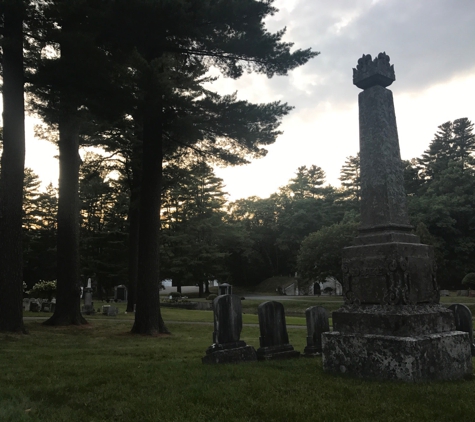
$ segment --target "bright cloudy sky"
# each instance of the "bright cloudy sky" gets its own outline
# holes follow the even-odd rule
[[[465,116],[475,123],[475,0],[276,0],[275,5],[280,11],[266,22],[271,32],[287,27],[285,41],[294,42],[296,48],[311,48],[321,54],[287,76],[268,79],[264,76],[246,75],[236,81],[219,79],[213,88],[223,94],[238,91],[238,97],[254,102],[282,101],[296,107],[284,120],[280,129],[284,132],[269,149],[268,155],[245,166],[215,170],[217,175],[223,179],[231,200],[253,196],[268,197],[291,179],[299,166],[315,164],[323,168],[329,183],[337,186],[340,169],[347,157],[356,154],[359,148],[357,97],[360,90],[352,85],[352,69],[363,54],[376,55],[383,50],[388,54],[395,68],[396,80],[390,87],[394,95],[402,159],[408,159],[419,156],[428,146],[439,124]],[[33,168],[45,183],[57,181],[57,162],[49,158],[57,153],[53,145],[32,139],[32,125],[27,125],[28,136],[26,165]]]

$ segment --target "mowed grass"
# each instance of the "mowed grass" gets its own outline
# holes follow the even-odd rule
[[[173,335],[152,338],[130,334],[131,316],[89,318],[90,325],[81,327],[45,327],[38,321],[26,321],[30,335],[0,335],[0,421],[79,421],[84,422],[117,421],[398,421],[473,421],[475,409],[475,380],[413,384],[367,381],[322,373],[321,358],[249,363],[237,365],[202,365],[201,360],[212,341],[212,312],[163,309],[165,321],[176,321],[167,325]],[[306,344],[306,330],[292,327],[288,321],[290,342],[301,352]],[[259,345],[259,327],[245,325],[241,338],[256,349]]]

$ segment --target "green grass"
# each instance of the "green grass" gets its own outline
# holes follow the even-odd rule
[[[58,422],[143,421],[343,421],[472,421],[475,408],[473,396],[475,380],[412,385],[407,384],[357,380],[323,373],[320,358],[285,361],[249,363],[238,365],[202,365],[201,360],[212,341],[212,326],[179,322],[188,318],[196,322],[212,322],[212,312],[162,309],[165,320],[178,322],[168,325],[173,335],[154,338],[130,335],[131,321],[129,314],[117,318],[89,318],[90,326],[57,328],[45,327],[38,321],[26,321],[30,335],[0,335],[0,421],[53,421]],[[290,342],[301,352],[306,344],[306,330],[289,327]],[[241,338],[254,347],[259,347],[259,327],[244,325]],[[243,319],[253,318],[257,319],[255,315],[245,315]]]

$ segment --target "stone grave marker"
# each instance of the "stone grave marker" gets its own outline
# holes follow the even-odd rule
[[[96,312],[95,311],[92,299],[92,293],[93,291],[91,283],[91,277],[90,279],[89,277],[88,282],[86,289],[84,289],[84,304],[82,307],[82,312],[88,315],[94,314]]]
[[[452,304],[448,309],[452,310],[454,314],[455,322],[455,326],[456,330],[466,332],[468,333],[472,356],[475,356],[475,345],[473,342],[473,327],[472,314],[469,308],[462,304]]]
[[[127,301],[128,295],[128,290],[126,286],[124,285],[119,285],[114,287],[114,300],[117,301]]]
[[[258,305],[258,315],[260,331],[260,346],[256,353],[259,360],[283,359],[299,357],[301,353],[294,350],[294,347],[289,343],[289,339],[286,327],[285,314],[283,305],[279,302],[273,301],[268,301]]]
[[[321,355],[322,351],[322,333],[330,331],[329,322],[327,312],[322,306],[314,306],[306,309],[307,341],[307,345],[304,350],[304,357],[311,357]]]
[[[206,354],[202,359],[202,363],[210,364],[225,363],[236,363],[253,361],[257,360],[255,349],[251,346],[246,345],[244,341],[240,340],[240,334],[242,330],[242,310],[240,297],[236,295],[229,294],[216,297],[213,302],[214,316],[214,321],[213,344],[206,350]]]
[[[322,335],[322,361],[325,372],[344,373],[365,378],[396,380],[410,382],[436,380],[460,379],[472,373],[472,361],[467,332],[456,331],[453,313],[439,304],[439,287],[436,281],[434,253],[431,246],[421,244],[419,237],[413,234],[407,211],[403,171],[400,154],[395,112],[392,92],[386,88],[395,81],[394,67],[385,53],[380,53],[376,58],[366,55],[359,59],[357,67],[353,71],[353,84],[363,90],[358,96],[360,136],[361,224],[354,245],[343,249],[342,258],[344,306],[333,313],[333,331]]]

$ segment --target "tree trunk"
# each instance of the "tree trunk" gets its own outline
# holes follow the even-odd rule
[[[78,188],[79,190],[79,168],[80,164],[79,147],[79,121],[73,108],[62,105],[61,115],[59,122],[59,160],[60,166],[58,198],[57,260],[57,301],[54,313],[44,324],[49,325],[74,325],[87,324],[80,311],[79,247],[79,214],[80,210]]]
[[[150,93],[145,103],[143,126],[143,141],[142,176],[140,197],[139,252],[138,264],[137,295],[135,321],[131,331],[138,334],[156,335],[160,333],[169,333],[162,319],[160,309],[159,284],[160,280],[159,273],[159,244],[160,226],[161,190],[163,151],[162,126],[161,116],[162,110],[158,97],[152,98]]]
[[[1,165],[0,188],[0,331],[26,333],[23,321],[22,299],[23,295],[22,209],[25,147],[24,110],[23,38],[23,15],[24,9],[22,0],[11,0],[4,3],[4,33],[3,46],[3,151]]]
[[[138,274],[138,253],[139,231],[139,194],[136,188],[132,186],[128,215],[129,228],[128,249],[128,291],[127,312],[133,312],[136,301],[137,280]],[[135,181],[132,183],[135,185]]]

